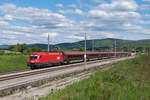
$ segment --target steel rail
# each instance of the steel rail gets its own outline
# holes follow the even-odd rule
[[[3,75],[11,74],[16,73],[23,72],[31,70],[32,69],[23,69],[21,70],[17,70],[5,72],[0,72],[0,76]]]

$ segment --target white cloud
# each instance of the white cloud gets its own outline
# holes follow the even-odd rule
[[[107,3],[101,4],[97,7],[96,7],[93,9],[89,10],[87,14],[85,15],[87,15],[89,20],[91,20],[88,22],[92,22],[96,23],[91,26],[91,30],[102,31],[111,31],[108,33],[113,32],[117,32],[117,33],[129,31],[129,30],[131,31],[132,30],[128,28],[124,25],[128,25],[125,23],[136,23],[141,17],[141,15],[140,14],[136,12],[136,10],[138,7],[138,6],[134,1],[130,0],[124,1],[119,0],[115,0],[110,3]],[[98,24],[101,23],[101,25]]]
[[[46,9],[41,9],[29,7],[25,8],[17,7],[15,5],[11,4],[8,4],[0,6],[0,9],[3,15],[4,15],[4,19],[9,20],[19,20],[24,21],[30,24],[35,25],[51,24],[53,24],[53,25],[60,22],[64,22],[66,20],[65,16],[61,15],[57,13],[54,13]]]
[[[4,21],[0,21],[0,25],[8,25],[8,22]]]
[[[149,2],[150,2],[150,0],[144,0],[142,1]]]
[[[69,5],[68,6],[68,7],[75,8],[78,6],[75,4],[71,4]]]
[[[115,0],[111,3],[107,3],[101,4],[97,7],[94,8],[96,9],[91,9],[87,15],[93,17],[97,17],[105,19],[108,18],[114,18],[111,20],[115,19],[119,19],[118,20],[122,19],[133,18],[137,18],[141,17],[139,13],[136,12],[136,11],[138,7],[138,6],[135,2],[131,0],[129,1],[130,0],[125,1],[121,0],[116,0],[115,2]]]
[[[81,15],[83,15],[83,12],[79,9],[75,9],[75,13]]]
[[[105,32],[101,32],[99,33],[103,35],[107,38],[116,38],[118,37],[114,34]]]
[[[149,18],[150,16],[150,14],[144,14],[143,17],[145,17]]]
[[[150,21],[147,21],[139,20],[138,23],[143,24],[150,24]]]
[[[43,37],[48,37],[49,34],[50,37],[54,37],[58,36],[58,33],[52,32],[50,33],[44,33],[40,35]]]
[[[24,7],[16,7],[15,5],[11,4],[0,5],[0,10],[2,15],[0,18],[0,27],[1,33],[3,36],[3,38],[10,37],[10,35],[17,38],[15,39],[18,39],[18,41],[12,40],[7,40],[9,41],[13,41],[15,42],[10,42],[11,44],[14,43],[18,42],[19,40],[25,42],[30,43],[37,41],[38,42],[42,42],[42,43],[46,41],[47,40],[43,39],[45,37],[37,37],[40,35],[45,36],[41,33],[48,33],[51,31],[55,31],[59,33],[60,32],[65,32],[62,30],[67,30],[68,25],[70,27],[72,26],[74,22],[68,19],[64,16],[60,14],[51,12],[50,10],[28,7],[22,8]],[[55,33],[53,33],[52,36],[54,36],[59,35]],[[14,25],[10,23],[16,23],[19,25]],[[27,25],[22,26],[22,23],[24,23]],[[21,40],[19,39],[24,38]],[[31,40],[29,39],[32,38]]]
[[[7,30],[3,30],[2,33],[7,34],[20,35],[21,35],[25,33],[19,32],[18,32]]]
[[[143,4],[141,5],[140,6],[140,10],[149,10],[150,9],[150,5],[148,4]]]
[[[56,7],[64,8],[62,7],[64,7],[63,4],[59,4],[61,3],[57,4],[56,3]]]
[[[138,6],[139,5],[135,4],[137,3],[131,0],[118,0],[114,1],[111,3],[110,4],[106,3],[102,4],[99,6],[98,7],[98,8],[107,10],[111,10],[112,12],[112,10],[119,11],[126,11],[133,10],[131,11],[136,10],[137,10]]]
[[[90,16],[97,17],[109,17],[109,14],[107,12],[100,10],[93,10],[89,11]],[[111,15],[111,14],[110,13],[110,15]]]
[[[67,37],[71,39],[84,40],[84,37],[82,36],[78,36],[72,35]]]
[[[137,10],[139,9],[139,5],[134,2],[134,0],[112,0],[112,2],[106,3],[107,2],[103,3],[102,2],[97,6],[86,9],[86,13],[83,9],[76,9],[79,8],[72,4],[69,6],[73,8],[71,9],[59,10],[59,14],[51,11],[52,10],[29,7],[18,7],[12,4],[8,4],[0,5],[0,10],[1,14],[0,19],[0,29],[1,31],[0,36],[1,34],[0,40],[2,40],[7,43],[13,44],[18,42],[21,43],[47,43],[47,36],[49,32],[50,36],[50,37],[54,38],[54,41],[58,43],[63,42],[70,42],[84,39],[84,36],[78,36],[75,34],[82,34],[86,32],[88,33],[88,37],[91,38],[106,38],[104,37],[111,38],[124,38],[129,36],[130,38],[128,39],[134,39],[135,37],[131,37],[135,35],[136,34],[136,39],[142,38],[141,35],[146,34],[150,31],[150,30],[145,28],[141,25],[139,24],[150,24],[150,22],[142,20],[142,18],[149,18],[150,16],[149,14],[141,15]],[[70,14],[74,15],[70,17],[67,16]]]
[[[126,12],[114,11],[110,12],[106,10],[107,11],[104,10],[96,9],[94,10],[90,10],[88,14],[87,15],[87,16],[95,18],[95,20],[99,20],[97,19],[101,20],[105,20],[106,21],[107,20],[111,22],[112,21],[122,21],[120,20],[124,21],[127,20],[125,21],[129,20],[127,21],[134,20],[142,17],[141,16],[139,13],[131,11]]]
[[[97,3],[101,3],[105,2],[105,0],[92,0]]]
[[[75,10],[60,10],[58,11],[62,14],[74,14],[83,15],[84,14],[82,10],[78,9],[73,9]]]
[[[4,18],[6,20],[13,20],[13,16],[9,15],[5,15]]]

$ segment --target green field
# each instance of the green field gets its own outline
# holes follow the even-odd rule
[[[0,55],[0,72],[5,72],[17,70],[20,70],[29,68],[27,65],[28,56],[26,55]]]
[[[106,71],[100,71],[98,72],[94,75],[89,78],[73,84],[69,86],[68,86],[64,89],[56,91],[53,91],[52,93],[45,97],[41,98],[38,99],[41,100],[150,100],[150,56],[143,56],[135,58],[135,59],[122,62],[120,62],[114,65],[114,66],[116,66],[111,69]]]

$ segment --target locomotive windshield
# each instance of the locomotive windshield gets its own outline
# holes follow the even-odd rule
[[[34,60],[32,59],[37,59],[38,55],[32,55],[31,54],[30,59]]]

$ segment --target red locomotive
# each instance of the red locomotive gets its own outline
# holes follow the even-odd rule
[[[28,67],[29,65],[31,68],[32,69],[46,66],[50,66],[64,64],[66,63],[67,64],[72,61],[77,61],[81,60],[84,61],[84,52],[33,52],[29,57]],[[101,59],[115,56],[115,55],[120,57],[123,56],[131,56],[131,52],[115,52],[117,53],[113,52],[87,52],[86,55],[87,60],[96,59]]]

